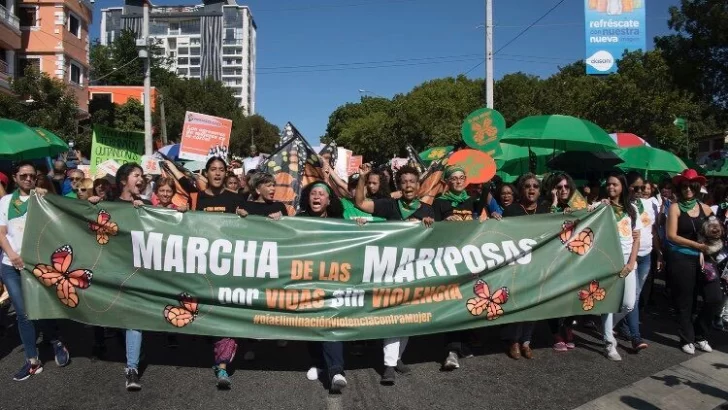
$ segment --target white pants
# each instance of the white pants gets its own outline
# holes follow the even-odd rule
[[[397,365],[397,361],[400,360],[404,352],[408,342],[409,337],[405,337],[401,338],[389,338],[383,340],[384,365],[388,367],[393,367]]]
[[[603,333],[604,341],[608,344],[616,345],[616,341],[613,335],[613,329],[615,324],[616,324],[626,316],[626,313],[634,309],[637,297],[637,274],[635,269],[630,272],[624,279],[625,282],[621,310],[616,316],[616,321],[615,318],[615,314],[611,313],[602,315]],[[629,255],[624,255],[625,265],[629,259]]]

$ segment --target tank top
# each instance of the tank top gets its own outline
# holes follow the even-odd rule
[[[680,211],[677,223],[677,235],[689,240],[698,242],[698,232],[701,228],[703,223],[707,217],[703,208],[702,203],[698,202],[699,208],[699,213],[697,217],[691,217],[688,213]],[[688,255],[699,255],[698,251],[692,248],[682,246],[670,243],[670,247],[675,251]]]

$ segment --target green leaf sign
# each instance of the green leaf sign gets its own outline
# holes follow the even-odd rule
[[[499,141],[506,129],[506,122],[503,116],[497,111],[487,108],[482,108],[471,113],[464,121],[461,130],[462,140],[470,147],[482,151],[492,156],[499,154]]]

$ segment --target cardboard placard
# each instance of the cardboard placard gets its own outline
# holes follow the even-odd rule
[[[363,156],[359,155],[354,155],[349,158],[348,169],[348,175],[351,176],[351,175],[359,173],[359,169],[363,163]]]
[[[99,126],[95,126],[93,131],[91,164],[90,173],[96,176],[99,165],[109,160],[113,160],[118,165],[133,162],[139,163],[144,152],[144,133],[140,132],[124,131]],[[117,167],[111,175],[115,175]]]
[[[161,175],[162,171],[158,161],[160,161],[156,156],[152,155],[144,155],[142,158],[141,165],[143,170],[145,174],[156,175]]]
[[[216,147],[223,147],[228,148],[232,126],[232,120],[188,111],[185,115],[185,121],[183,127],[181,140],[179,157],[185,159],[200,161],[206,161],[211,148]]]

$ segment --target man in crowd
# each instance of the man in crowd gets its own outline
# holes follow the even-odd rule
[[[77,194],[80,182],[84,179],[85,175],[84,175],[83,171],[76,169],[70,171],[68,176],[67,181],[71,189],[65,192],[65,185],[64,187],[64,191],[63,195],[67,197],[73,198],[77,198]]]
[[[63,193],[63,188],[65,184],[67,168],[66,162],[61,160],[54,160],[52,181],[55,186],[57,193]]]

